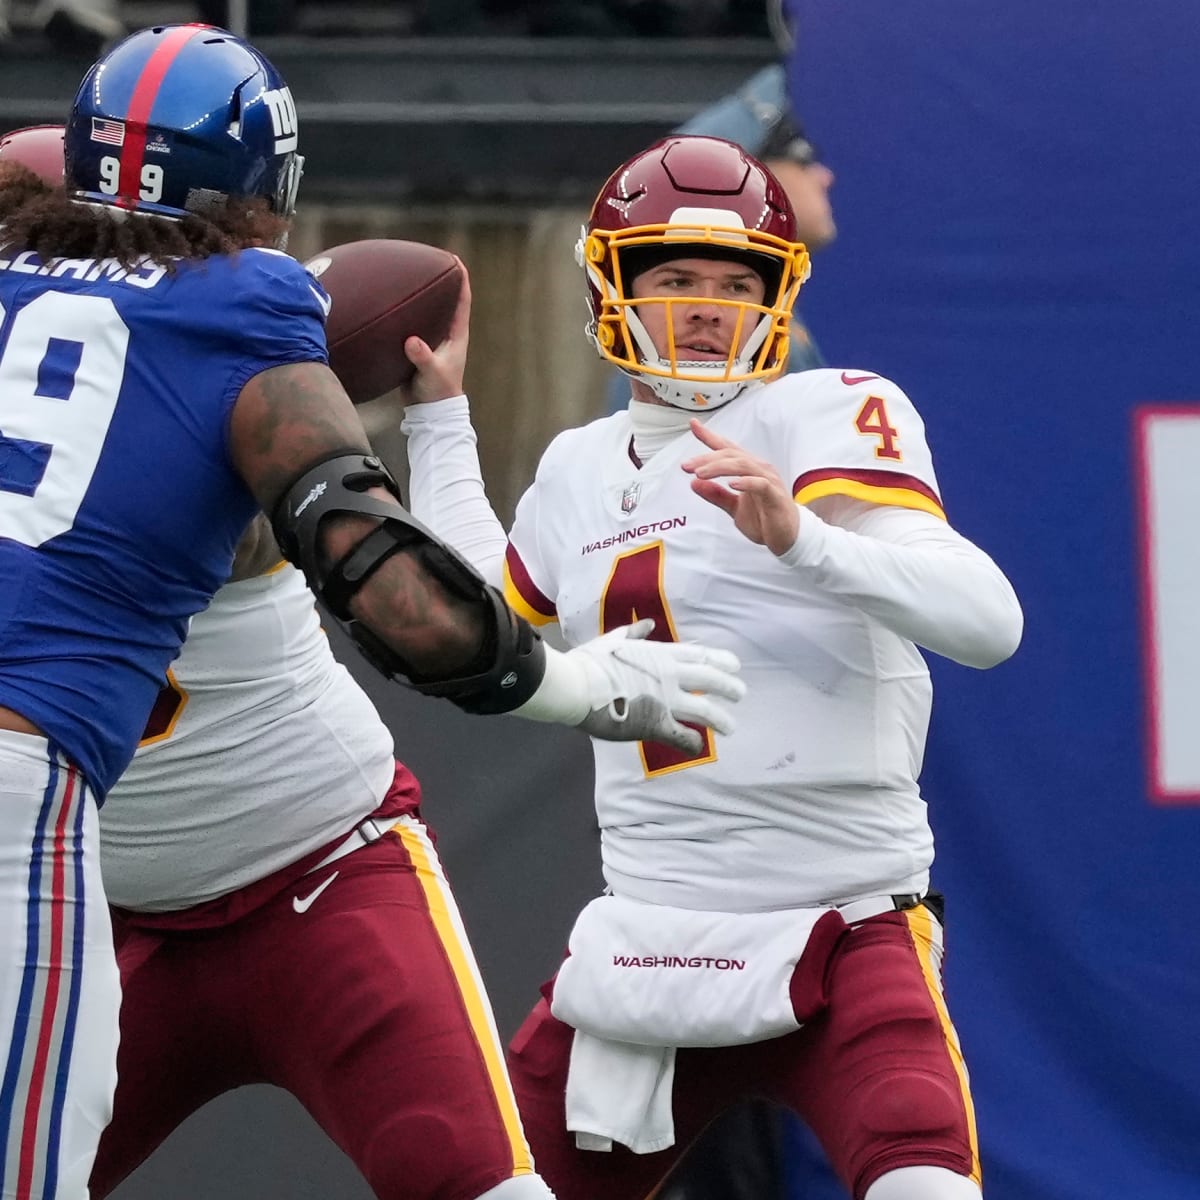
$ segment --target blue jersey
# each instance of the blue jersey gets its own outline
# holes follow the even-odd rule
[[[0,701],[36,724],[77,763],[101,799],[133,754],[153,701],[186,634],[187,624],[228,576],[236,543],[258,506],[229,460],[228,429],[232,408],[244,383],[266,368],[293,362],[327,360],[323,325],[329,299],[298,262],[276,251],[254,250],[179,265],[175,275],[149,263],[126,273],[110,260],[53,260],[47,268],[32,254],[0,250]]]

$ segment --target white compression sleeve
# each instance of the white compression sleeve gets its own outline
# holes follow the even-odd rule
[[[490,584],[501,587],[507,536],[486,495],[478,459],[476,435],[471,423],[468,398],[464,395],[426,404],[407,406],[400,430],[406,435],[409,465],[411,512],[471,563]]]
[[[1008,658],[1019,644],[1024,623],[1020,605],[1008,579],[985,553],[933,514],[891,506],[879,506],[846,497],[828,497],[807,508],[801,506],[798,540],[780,559],[812,580],[820,589],[836,594],[898,634],[928,650],[968,666],[986,669]]]
[[[545,645],[546,663],[543,679],[536,691],[523,705],[512,711],[512,715],[535,721],[557,723],[573,726],[581,723],[591,710],[588,675],[582,663],[549,645]]]

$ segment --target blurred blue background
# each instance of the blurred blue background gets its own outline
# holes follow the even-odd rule
[[[950,521],[989,551],[1010,575],[1026,609],[1026,640],[1013,661],[982,676],[936,660],[933,728],[923,779],[939,844],[934,883],[948,894],[947,993],[973,1077],[989,1200],[1193,1200],[1200,1195],[1200,937],[1200,797],[1152,795],[1149,654],[1154,613],[1142,596],[1142,554],[1156,530],[1139,526],[1136,412],[1145,405],[1188,413],[1200,402],[1200,240],[1196,230],[1200,137],[1195,75],[1200,56],[1200,14],[1192,0],[1153,0],[1134,7],[1109,0],[927,0],[916,6],[873,0],[789,0],[798,35],[789,70],[793,100],[835,172],[839,240],[820,256],[802,300],[806,318],[831,363],[883,372],[904,386],[925,417]],[[1171,700],[1173,718],[1200,731],[1200,680]],[[1200,641],[1200,608],[1176,637]],[[1200,528],[1200,512],[1178,512],[1175,522]]]

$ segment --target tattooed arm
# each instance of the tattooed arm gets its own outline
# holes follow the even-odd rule
[[[241,391],[230,422],[233,461],[266,513],[272,512],[284,489],[310,466],[339,453],[373,453],[358,416],[335,375],[325,365],[309,362],[271,368],[252,378]],[[483,603],[451,595],[408,551],[394,553],[367,581],[350,603],[353,614],[424,676],[452,676],[470,667],[482,651],[488,619]],[[339,560],[379,523],[374,518],[341,516],[328,519],[321,527],[321,549],[330,562]],[[368,493],[382,502],[400,507],[387,491],[376,488]]]
[[[405,662],[404,671],[471,712],[502,713],[577,726],[593,736],[611,740],[659,740],[692,754],[701,748],[700,734],[686,722],[698,722],[729,733],[734,723],[716,697],[736,701],[745,689],[735,675],[739,665],[733,655],[696,644],[647,641],[653,620],[618,628],[563,655],[545,646],[493,589],[449,591],[425,566],[419,555],[431,551],[427,541],[421,551],[398,550],[370,573],[349,601],[351,614]],[[265,512],[273,513],[280,496],[306,470],[332,458],[372,452],[357,414],[333,373],[323,365],[308,363],[271,368],[250,380],[239,395],[231,423],[232,458]],[[340,562],[377,527],[379,518],[330,513],[317,528],[318,551],[330,563]],[[387,490],[373,487],[367,494],[404,512]],[[299,517],[307,499],[290,515]]]

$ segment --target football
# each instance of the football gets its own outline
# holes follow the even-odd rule
[[[433,245],[394,239],[368,239],[335,246],[313,257],[305,264],[329,294],[333,302],[325,325],[330,365],[355,405],[376,399],[411,379],[415,370],[403,351],[406,338],[417,335],[434,348],[446,338],[463,283],[463,269],[454,255]]]

